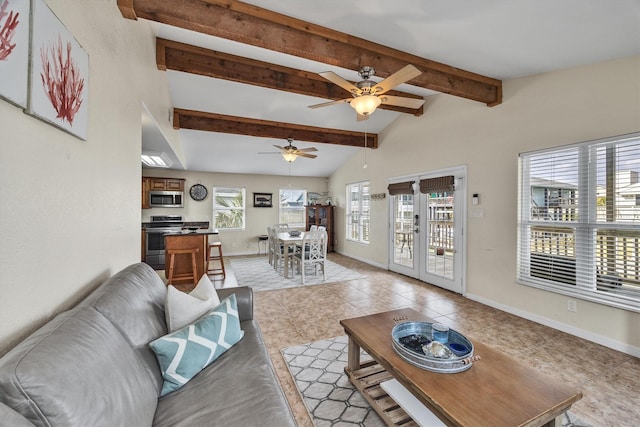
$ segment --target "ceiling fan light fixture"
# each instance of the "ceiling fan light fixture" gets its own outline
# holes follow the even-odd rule
[[[291,163],[292,162],[297,158],[297,155],[295,153],[291,152],[283,152],[282,155],[283,157],[286,161]]]
[[[365,95],[354,98],[350,101],[350,105],[355,109],[358,114],[365,116],[372,114],[375,110],[381,103],[381,99],[379,97],[372,95]]]

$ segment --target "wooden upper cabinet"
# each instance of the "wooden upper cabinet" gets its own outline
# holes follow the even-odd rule
[[[150,190],[169,191],[184,191],[184,179],[170,178],[158,178],[153,177],[149,178],[150,184]]]
[[[165,183],[166,190],[171,191],[184,191],[184,184],[185,180],[183,179],[167,179],[166,178]]]
[[[143,176],[142,180],[141,199],[141,203],[142,209],[146,209],[150,208],[149,203],[149,197],[150,179]]]

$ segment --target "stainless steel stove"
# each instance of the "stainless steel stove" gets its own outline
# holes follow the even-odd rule
[[[165,242],[164,235],[173,232],[177,233],[181,232],[184,225],[183,217],[179,215],[164,215],[160,216],[151,216],[150,222],[145,224],[146,243],[145,246],[145,262],[155,269],[165,269]]]

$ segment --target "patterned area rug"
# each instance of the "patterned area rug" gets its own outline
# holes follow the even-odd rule
[[[314,424],[318,427],[333,426],[345,426],[380,427],[385,425],[368,403],[352,385],[344,372],[348,354],[348,341],[346,336],[341,336],[331,339],[323,340],[283,349],[281,352]],[[591,427],[570,413],[566,413],[562,418],[562,427]],[[362,352],[360,357],[363,362],[371,359],[366,353]]]
[[[267,257],[249,257],[247,258],[231,258],[228,260],[239,285],[251,286],[254,291],[263,291],[321,284],[351,280],[364,278],[364,276],[357,272],[344,267],[328,260],[326,262],[326,283],[319,269],[317,276],[309,268],[305,277],[305,284],[302,286],[301,275],[297,274],[291,278],[286,278],[272,267],[269,263]]]

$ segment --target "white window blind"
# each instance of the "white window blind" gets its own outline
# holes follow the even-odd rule
[[[346,185],[346,199],[347,203],[346,210],[346,239],[362,243],[369,243],[370,217],[370,203],[369,182],[361,182]]]
[[[518,282],[525,284],[634,311],[640,311],[640,207],[636,202],[640,189],[640,133],[541,151],[521,154],[518,208]]]

